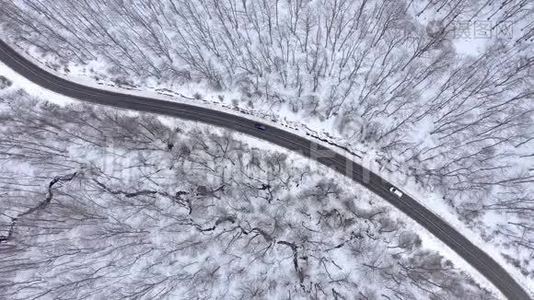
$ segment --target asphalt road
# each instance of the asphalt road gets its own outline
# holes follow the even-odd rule
[[[489,256],[436,215],[407,195],[399,197],[390,191],[392,184],[347,158],[325,147],[305,138],[277,128],[266,126],[266,130],[260,130],[255,127],[255,122],[242,117],[211,109],[155,99],[135,96],[92,88],[68,81],[47,72],[21,56],[17,52],[0,40],[0,58],[3,63],[33,82],[45,88],[63,95],[87,102],[120,108],[164,115],[197,121],[238,131],[275,144],[299,153],[333,169],[359,183],[390,203],[421,225],[455,251],[489,280],[510,300],[526,300],[531,299],[527,293],[504,269]]]

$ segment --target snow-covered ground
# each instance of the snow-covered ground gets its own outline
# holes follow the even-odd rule
[[[498,5],[490,1],[449,1],[441,3],[426,0],[385,2],[348,1],[342,10],[335,6],[337,1],[314,2],[289,10],[285,3],[254,7],[268,16],[275,11],[283,11],[269,43],[268,18],[258,19],[259,27],[249,27],[251,14],[229,14],[225,19],[237,24],[235,32],[218,22],[216,7],[228,12],[236,7],[211,6],[211,2],[195,1],[181,3],[183,10],[174,10],[166,0],[148,6],[142,1],[133,6],[117,7],[102,0],[91,6],[67,1],[47,1],[19,0],[0,8],[17,17],[3,21],[2,38],[17,45],[35,62],[71,80],[94,86],[209,107],[242,115],[339,146],[334,148],[387,178],[469,237],[501,263],[519,281],[533,289],[534,267],[532,209],[532,178],[534,170],[534,120],[528,115],[532,110],[533,67],[531,57],[533,3],[522,1],[507,1]],[[340,35],[332,39],[325,38],[322,28],[335,10],[333,27]],[[342,21],[353,14],[363,18],[354,31]],[[211,10],[215,18],[191,24],[186,21]],[[331,42],[343,36],[350,37],[338,51],[330,50]],[[316,46],[302,47],[303,38],[310,28]],[[184,50],[199,49],[188,61],[181,60]],[[208,61],[204,67],[194,63],[200,57]],[[94,22],[85,22],[79,15],[94,17]],[[61,15],[49,14],[53,9],[64,11]],[[309,11],[315,17],[307,28]],[[94,23],[110,29],[104,33]],[[134,6],[148,14],[140,16]],[[311,87],[317,79],[319,90]],[[211,35],[201,34],[207,27]],[[207,35],[217,41],[203,40]],[[290,34],[279,28],[291,28]],[[223,48],[231,42],[235,47]],[[149,17],[151,22],[139,22]],[[195,5],[200,11],[190,10]]]
[[[279,297],[287,290],[294,291],[299,298],[298,280],[292,272],[291,253],[281,246],[268,246],[268,258],[254,258],[259,242],[244,241],[224,254],[217,250],[220,246],[203,247],[202,254],[191,257],[189,252],[175,249],[185,231],[177,231],[176,219],[185,213],[183,208],[176,208],[167,203],[164,197],[156,201],[142,195],[119,197],[123,191],[158,189],[162,195],[177,188],[200,192],[197,181],[208,186],[228,185],[213,199],[192,201],[188,220],[198,222],[198,229],[207,228],[224,213],[239,219],[240,226],[268,226],[270,218],[277,218],[275,229],[287,223],[292,225],[278,234],[276,241],[298,241],[299,236],[310,239],[300,228],[314,234],[310,241],[298,246],[298,252],[311,256],[299,272],[305,276],[301,283],[314,282],[321,285],[324,275],[359,283],[349,287],[348,294],[358,291],[368,294],[388,293],[389,289],[410,293],[412,297],[425,298],[428,294],[403,280],[392,285],[388,283],[387,276],[406,273],[399,266],[411,268],[411,264],[430,264],[434,269],[436,261],[448,273],[431,275],[453,290],[441,291],[435,284],[428,287],[451,298],[480,293],[468,280],[472,279],[491,291],[484,279],[426,234],[422,228],[367,191],[331,170],[298,155],[245,135],[230,133],[223,129],[161,116],[167,130],[151,121],[149,116],[124,114],[110,108],[80,107],[76,100],[60,101],[61,110],[18,90],[22,85],[36,93],[39,89],[10,75],[13,86],[0,92],[1,110],[5,121],[2,132],[14,145],[4,144],[3,157],[18,165],[2,164],[2,173],[11,175],[11,180],[0,182],[0,190],[7,191],[1,204],[5,216],[18,219],[12,226],[15,233],[8,238],[6,251],[14,251],[15,256],[33,262],[29,268],[11,268],[5,280],[18,286],[14,293],[5,295],[12,299],[34,296],[44,291],[53,295],[82,295],[87,292],[82,284],[65,289],[65,278],[90,282],[98,288],[90,291],[102,295],[112,291],[105,285],[112,284],[115,288],[138,281],[136,285],[150,284],[144,276],[158,262],[156,278],[174,281],[189,280],[175,275],[176,265],[185,266],[179,271],[198,274],[209,271],[213,264],[223,264],[221,271],[230,274],[241,267],[239,280],[221,281],[225,276],[213,278],[211,290],[201,292],[216,295],[243,293],[242,284],[258,284],[256,277],[277,281],[281,288],[269,287],[269,296]],[[337,211],[343,216],[354,209],[357,223],[346,223],[341,231],[331,231],[338,226],[337,216],[320,215]],[[257,187],[266,182],[276,198],[270,206],[263,204]],[[196,234],[206,246],[220,240],[223,232],[210,234],[211,230]],[[421,236],[423,246],[407,247],[401,239],[413,240],[413,234]],[[43,190],[53,178],[58,184],[47,193],[52,201],[43,203]],[[254,158],[259,154],[261,167],[257,170],[240,161]],[[468,274],[458,277],[458,271],[430,250],[445,254],[445,258]],[[368,243],[355,258],[343,249],[353,244],[358,249]],[[193,161],[180,166],[183,146]],[[125,276],[120,266],[137,256]],[[13,262],[3,257],[0,262],[5,271]],[[248,195],[253,209],[245,209],[247,201],[242,201],[243,195]],[[323,255],[317,266],[324,265],[325,271],[314,266],[316,255]],[[115,121],[117,128],[101,123],[108,118]],[[171,264],[169,268],[159,262],[164,254]],[[36,285],[33,279],[35,274],[47,279]],[[337,292],[346,294],[346,287],[336,285]],[[32,128],[41,123],[40,130],[26,130],[25,123]],[[46,139],[42,151],[36,152],[42,138]],[[178,149],[176,158],[169,148],[169,143]],[[123,246],[127,246],[129,255],[119,255]],[[171,288],[170,295],[187,291]],[[198,282],[187,293],[197,293]],[[319,242],[328,248],[313,250]],[[282,161],[283,169],[276,168],[276,160]],[[18,238],[25,242],[11,248]],[[44,222],[34,230],[32,222]],[[277,268],[264,266],[265,259]],[[324,197],[315,199],[323,187]],[[193,229],[186,241],[196,236]],[[273,167],[274,174],[262,174]],[[356,235],[356,230],[363,230],[364,236]],[[197,259],[207,262],[201,265],[194,263]],[[218,147],[220,142],[229,143],[226,147]],[[181,255],[168,256],[167,250]],[[135,291],[139,286],[118,293]],[[356,241],[345,239],[354,234]],[[414,274],[411,280],[417,283],[418,277]],[[277,184],[291,184],[284,189]],[[220,224],[227,231],[233,227]],[[115,228],[124,222],[128,227]],[[72,273],[72,265],[76,265],[76,274]],[[44,91],[40,95],[55,96]],[[63,155],[47,155],[47,151]],[[207,155],[216,155],[212,162]],[[11,227],[2,221],[2,228]],[[387,268],[381,276],[380,268]],[[44,266],[38,261],[49,261]],[[176,137],[168,136],[174,130]],[[114,264],[106,266],[108,259]],[[210,149],[217,153],[203,152]],[[100,235],[110,229],[108,235]]]
[[[487,242],[483,240],[462,222],[458,218],[440,199],[441,195],[423,190],[421,186],[406,176],[389,170],[387,166],[380,165],[371,153],[362,153],[362,157],[355,156],[323,142],[324,144],[346,156],[351,157],[354,161],[379,174],[384,178],[402,188],[404,193],[408,194],[442,218],[504,266],[514,278],[524,286],[533,289],[533,285],[520,274],[517,269],[513,268],[502,258],[500,253]],[[292,122],[290,126],[285,122],[277,122],[257,116],[250,112],[246,114],[239,112],[239,109],[232,109],[215,102],[200,102],[193,97],[186,97],[179,95],[171,95],[163,96],[156,92],[125,89],[115,86],[103,85],[96,83],[90,84],[90,81],[75,77],[66,76],[60,73],[49,70],[57,75],[78,83],[106,89],[112,91],[187,103],[194,105],[207,105],[213,109],[219,109],[264,122],[301,135],[308,138],[315,132],[304,126],[300,127],[297,122]],[[474,280],[497,295],[501,295],[498,290],[473,268],[454,252],[419,225],[397,211],[396,216],[405,222],[407,228],[421,235],[423,247],[427,249],[437,251],[453,262],[454,265],[470,274]],[[33,96],[45,99],[62,106],[77,103],[77,101],[47,90],[29,81],[1,63],[0,68],[0,75],[8,78],[14,83],[6,92],[10,89],[23,89]],[[299,165],[311,165],[315,168],[323,168],[320,164],[307,160],[284,149],[256,138],[241,134],[234,135],[253,148],[262,149],[272,149],[278,152],[283,152],[290,156],[292,161]],[[362,192],[348,178],[342,178],[332,170],[327,169],[322,171],[328,173],[328,178],[335,178],[344,182],[343,186],[349,187],[354,194]],[[173,128],[178,124],[174,118],[159,116],[159,120]],[[131,112],[132,117],[138,114]],[[391,210],[396,211],[391,205]]]

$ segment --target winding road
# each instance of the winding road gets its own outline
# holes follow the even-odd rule
[[[15,71],[35,83],[47,89],[66,96],[91,103],[138,111],[165,115],[184,119],[197,121],[241,132],[297,152],[335,170],[367,188],[387,201],[424,227],[467,261],[499,289],[509,300],[527,300],[531,299],[529,295],[496,261],[436,215],[412,198],[405,194],[400,196],[389,190],[394,186],[376,174],[340,154],[309,139],[281,129],[265,125],[265,130],[261,130],[255,127],[256,121],[224,112],[186,104],[136,96],[84,86],[53,75],[25,58],[4,42],[0,40],[0,60]]]

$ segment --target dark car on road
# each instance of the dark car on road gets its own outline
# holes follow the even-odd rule
[[[260,130],[264,131],[266,130],[266,126],[262,124],[258,123],[255,123],[254,127],[255,125],[255,129],[256,128]]]

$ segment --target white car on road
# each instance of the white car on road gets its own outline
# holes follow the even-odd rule
[[[389,190],[391,192],[397,196],[397,197],[401,198],[403,195],[403,193],[394,187],[390,187]]]

